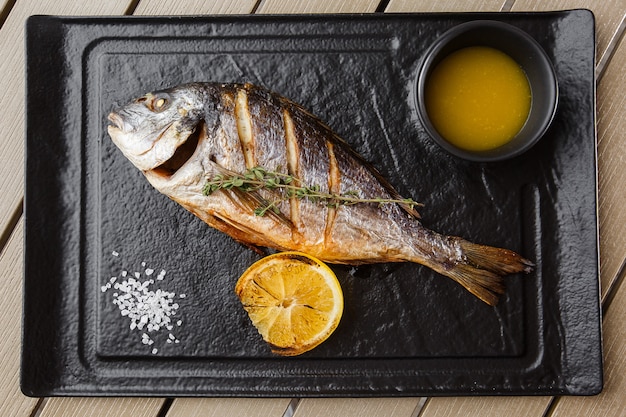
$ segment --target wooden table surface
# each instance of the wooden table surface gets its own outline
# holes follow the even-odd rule
[[[0,19],[0,220],[0,280],[1,286],[0,321],[5,323],[4,336],[0,341],[0,416],[131,416],[135,417],[222,416],[396,416],[400,417],[471,416],[626,416],[626,284],[624,280],[626,261],[626,218],[624,185],[626,181],[626,51],[626,0],[388,0],[102,0],[92,1],[52,0],[2,0]],[[23,223],[24,67],[24,24],[27,17],[36,14],[69,15],[169,15],[281,13],[427,12],[456,11],[529,11],[569,9],[588,8],[595,13],[597,33],[597,121],[599,180],[599,214],[604,350],[604,390],[600,395],[589,397],[438,397],[434,398],[234,399],[213,398],[199,399],[122,398],[28,398],[19,391],[19,379],[22,285]]]

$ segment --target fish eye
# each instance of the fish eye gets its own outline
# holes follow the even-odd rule
[[[155,96],[152,102],[152,110],[158,112],[160,112],[164,110],[168,107],[169,102],[167,98],[160,96]]]
[[[164,98],[160,98],[155,102],[154,106],[156,110],[162,109],[165,105],[166,104],[166,100]]]
[[[169,98],[162,95],[149,95],[146,100],[141,100],[145,105],[148,109],[154,112],[161,112],[169,107]]]

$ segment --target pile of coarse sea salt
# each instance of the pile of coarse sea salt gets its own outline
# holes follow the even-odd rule
[[[155,275],[155,269],[146,267],[146,262],[141,262],[143,271],[130,273],[126,270],[122,270],[119,275],[111,277],[107,283],[100,288],[103,293],[113,291],[113,304],[117,305],[121,316],[129,319],[129,327],[131,331],[141,332],[141,343],[152,347],[151,354],[157,354],[159,350],[155,343],[155,338],[158,342],[179,344],[180,340],[175,335],[175,327],[182,326],[182,320],[173,320],[180,306],[176,301],[176,294],[157,287],[158,283],[165,279],[166,272],[163,268]],[[116,250],[110,254],[116,258],[120,255]],[[178,294],[179,299],[185,298],[186,294]],[[164,333],[168,333],[165,338]]]

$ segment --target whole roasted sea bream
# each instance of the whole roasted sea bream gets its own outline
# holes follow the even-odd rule
[[[191,83],[166,90],[146,94],[110,114],[108,132],[119,149],[145,176],[155,188],[189,210],[211,226],[250,246],[302,251],[329,263],[356,264],[406,261],[419,263],[455,280],[486,303],[494,306],[504,290],[502,275],[531,271],[532,263],[513,251],[475,244],[461,238],[439,234],[422,226],[413,205],[405,202],[388,182],[321,121],[299,105],[266,89],[249,84]],[[315,186],[319,192],[337,196],[348,195],[365,200],[394,200],[398,203],[383,204],[375,203],[335,204],[289,194],[285,198],[284,190],[260,187],[251,191],[236,187],[220,188],[208,195],[203,191],[208,181],[215,178],[240,178],[256,167],[288,176],[303,188]],[[258,215],[258,206],[275,201],[274,208],[262,216]]]

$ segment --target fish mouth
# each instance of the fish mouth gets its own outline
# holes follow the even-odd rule
[[[186,141],[181,144],[170,158],[150,171],[162,177],[168,178],[172,176],[190,160],[198,147],[201,138],[206,132],[205,122],[201,121],[193,132],[189,136]]]
[[[154,148],[172,126],[173,122],[168,123],[160,130],[154,133],[151,133],[139,140],[133,139],[130,141],[124,139],[125,135],[132,134],[134,129],[132,125],[126,122],[126,118],[116,112],[111,112],[107,117],[111,123],[106,127],[109,135],[115,144],[124,154],[128,158],[141,170],[151,169],[151,167],[142,168],[135,162],[136,158],[141,157],[154,149]]]
[[[113,124],[113,126],[119,130],[124,131],[124,120],[121,116],[114,112],[111,112],[107,117],[109,121]]]

